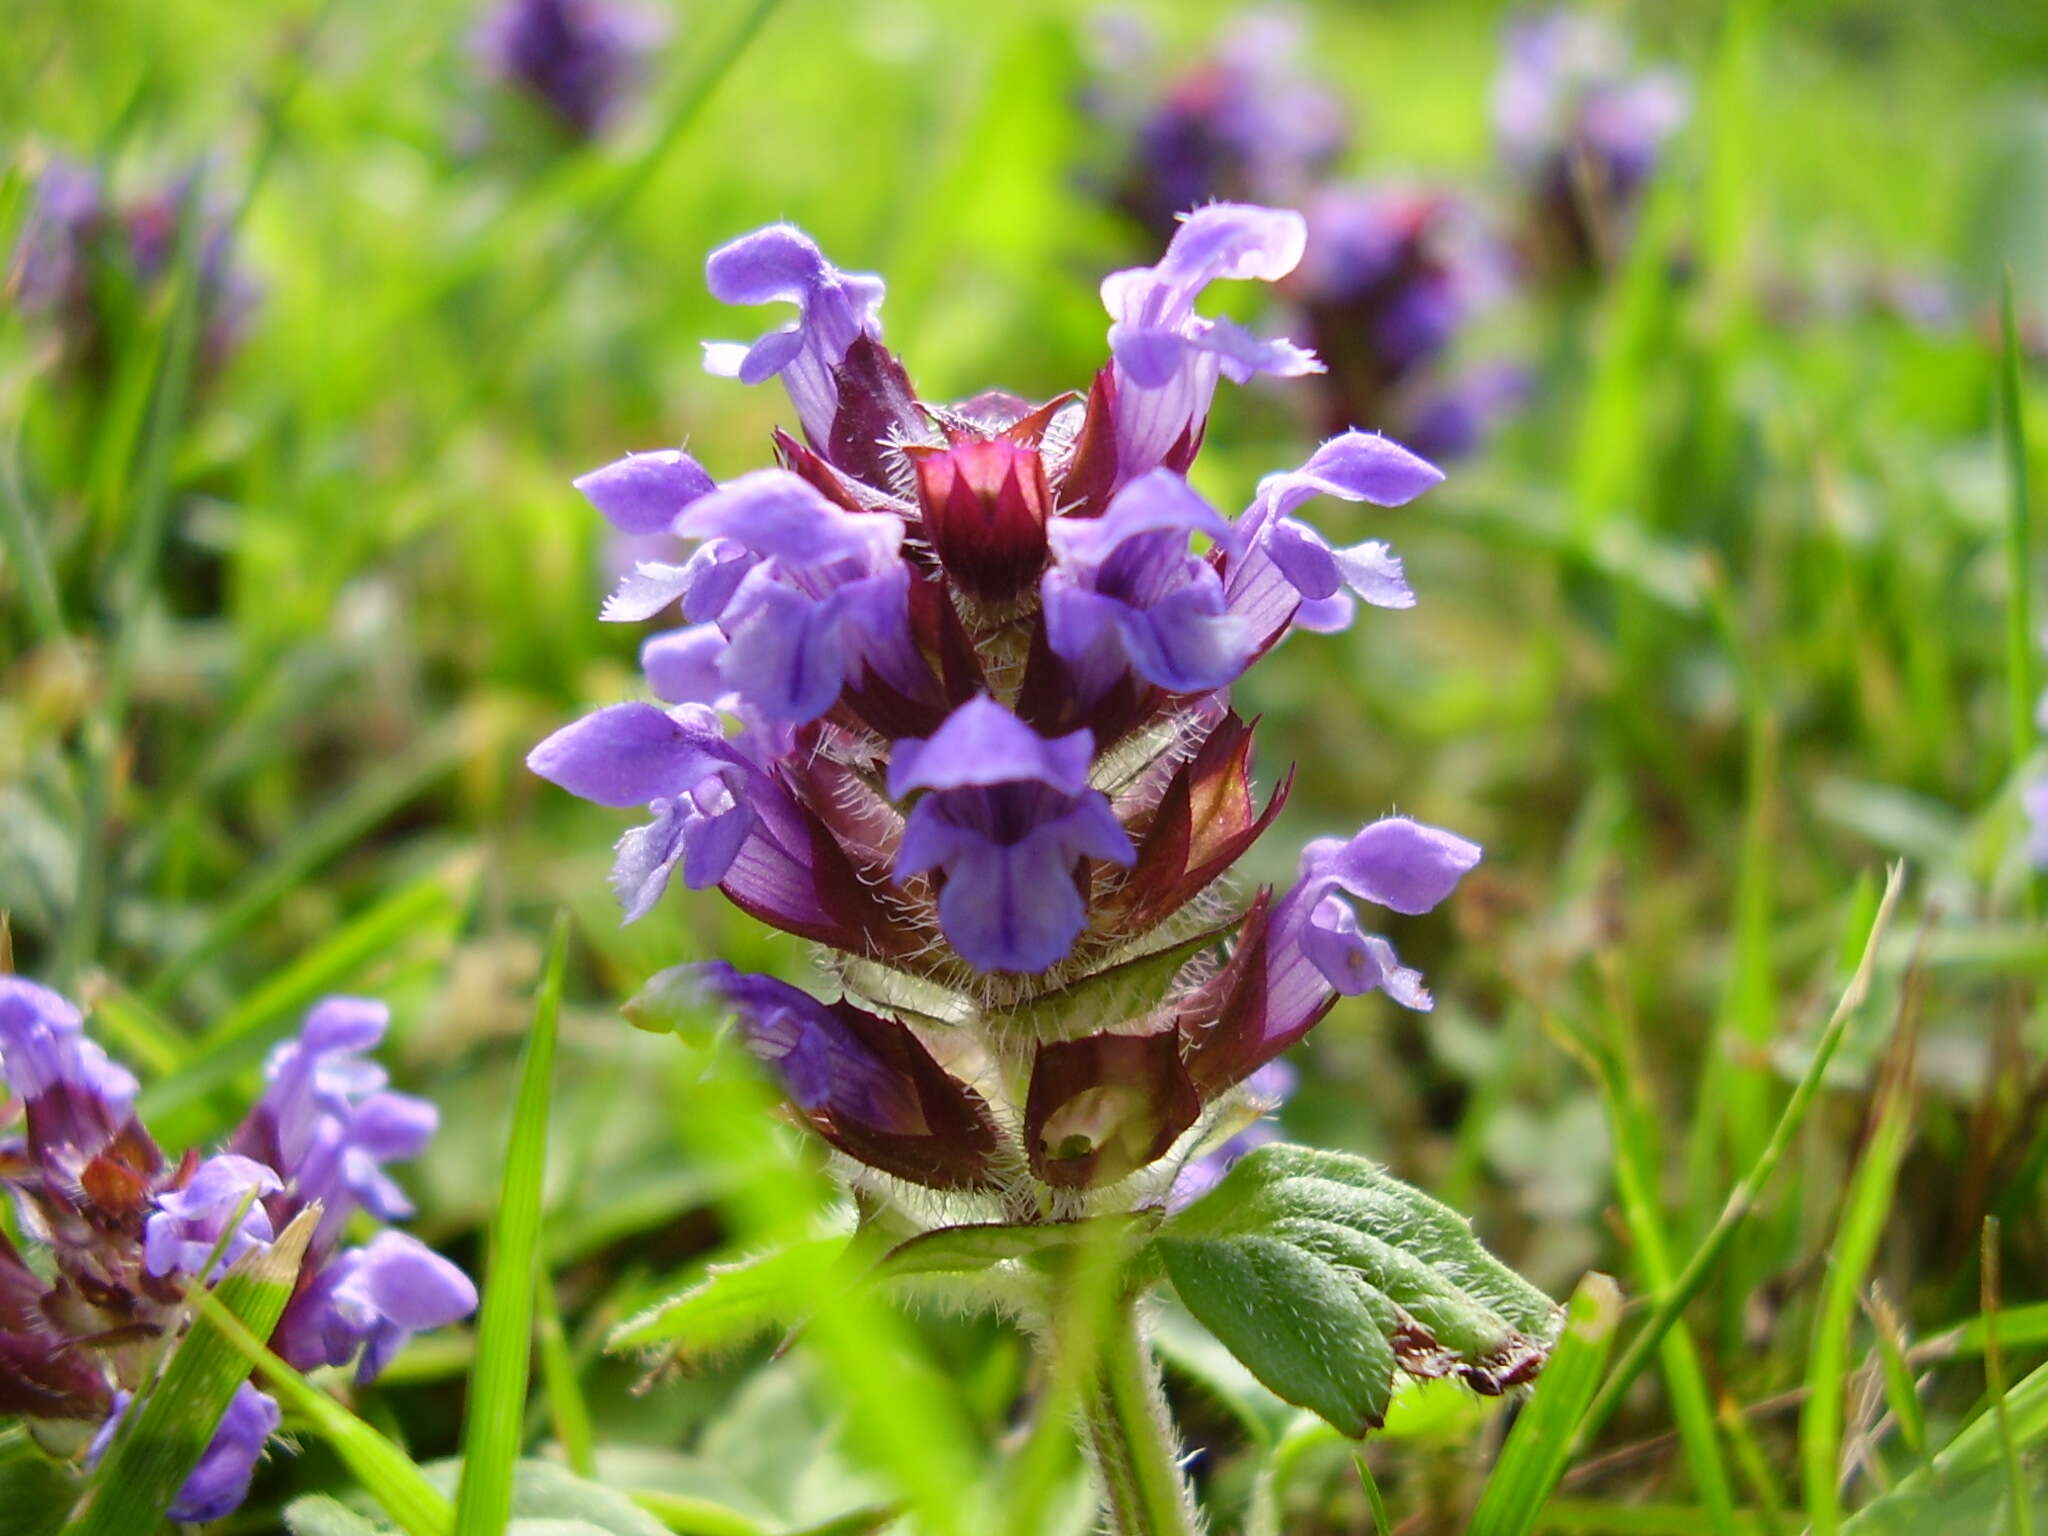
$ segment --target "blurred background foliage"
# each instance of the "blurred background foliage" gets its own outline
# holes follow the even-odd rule
[[[550,910],[575,918],[543,1247],[610,1483],[712,1501],[754,1523],[675,1530],[800,1530],[891,1503],[904,1471],[887,1376],[898,1347],[932,1373],[977,1456],[1013,1435],[1027,1352],[999,1326],[924,1316],[900,1341],[699,1362],[634,1395],[637,1363],[599,1357],[604,1328],[705,1263],[807,1215],[747,1193],[811,1167],[710,1056],[628,1029],[616,1006],[660,966],[715,954],[801,978],[802,949],[692,892],[621,931],[602,876],[618,819],[546,789],[520,765],[527,746],[589,704],[631,696],[637,634],[595,621],[616,553],[567,480],[627,450],[684,443],[719,476],[762,464],[782,398],[703,374],[699,341],[753,333],[703,290],[709,248],[778,216],[803,224],[839,263],[887,276],[886,332],[928,399],[1083,388],[1104,354],[1100,275],[1153,257],[1152,241],[1098,197],[1123,148],[1084,108],[1098,17],[1081,3],[956,6],[936,0],[696,0],[675,10],[646,87],[610,136],[580,147],[476,70],[467,5],[13,0],[0,59],[0,231],[10,243],[54,157],[95,164],[118,193],[189,175],[187,205],[229,222],[252,293],[241,344],[218,360],[198,341],[189,239],[165,282],[105,296],[113,321],[89,357],[62,356],[44,316],[0,316],[0,886],[16,968],[95,998],[109,1045],[142,1072],[158,1137],[194,1143],[231,1121],[251,1067],[313,994],[347,987],[394,1003],[401,1078],[443,1104],[445,1132],[415,1176],[423,1236],[475,1258]],[[1598,286],[1517,296],[1459,343],[1535,367],[1530,405],[1422,504],[1396,513],[1324,512],[1331,533],[1391,539],[1422,603],[1295,647],[1244,685],[1240,707],[1266,716],[1264,781],[1298,761],[1300,785],[1252,874],[1283,879],[1301,842],[1395,807],[1475,837],[1488,861],[1448,911],[1394,933],[1437,990],[1433,1015],[1349,1004],[1306,1043],[1290,1135],[1368,1154],[1472,1213],[1491,1246],[1560,1296],[1591,1266],[1654,1290],[1642,1225],[1617,1207],[1617,1126],[1674,1253],[1690,1252],[1757,1151],[1843,981],[1887,860],[1906,859],[1911,883],[1867,1006],[1769,1199],[1690,1316],[1742,1506],[1800,1508],[1796,1427],[1844,1195],[1888,1103],[1909,1113],[1849,1365],[1868,1365],[1875,1328],[1925,1350],[1928,1415],[1951,1427],[1983,1404],[1979,1366],[1924,1347],[1979,1311],[1981,1220],[2003,1217],[2004,1299],[2030,1321],[2007,1375],[2048,1354],[2048,1027],[2036,994],[2048,957],[2022,821],[2034,663],[2007,632],[2038,572],[2012,538],[2012,457],[1997,434],[1999,277],[2012,271],[2037,486],[2048,482],[2048,10],[2020,3],[1673,3],[1610,8],[1645,57],[1680,65],[1695,95],[1628,264]],[[1361,125],[1346,172],[1429,176],[1507,205],[1486,106],[1503,12],[1489,4],[1309,5],[1312,68],[1338,87]],[[1172,1381],[1223,1529],[1278,1466],[1287,1531],[1370,1530],[1358,1478],[1333,1446],[1276,1439],[1271,1400],[1182,1339]],[[1699,1516],[1705,1470],[1669,1438],[1673,1408],[1654,1377],[1629,1398],[1548,1518],[1550,1529],[1714,1529],[1619,1522],[1630,1508]],[[1370,1455],[1402,1530],[1457,1530],[1502,1415],[1435,1392]],[[1223,506],[1307,452],[1299,401],[1250,389],[1222,400],[1196,479]],[[420,1344],[362,1411],[428,1453],[451,1449],[464,1345]],[[1880,1394],[1850,1390],[1857,1497],[1909,1467]],[[1231,11],[1209,2],[1142,6],[1168,64],[1196,59]],[[266,1470],[247,1530],[289,1494],[345,1481],[318,1446]],[[1950,297],[1934,320],[1865,297],[1911,280]]]

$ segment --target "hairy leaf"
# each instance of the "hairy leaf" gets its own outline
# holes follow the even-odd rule
[[[1384,1423],[1396,1366],[1419,1378],[1456,1377],[1482,1393],[1496,1394],[1535,1377],[1555,1337],[1561,1315],[1554,1303],[1485,1252],[1462,1217],[1355,1156],[1275,1145],[1257,1150],[1238,1163],[1216,1189],[1164,1226],[1155,1244],[1167,1276],[1185,1304],[1271,1391],[1356,1437]]]

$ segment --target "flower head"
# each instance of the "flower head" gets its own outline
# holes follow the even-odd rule
[[[683,978],[737,1019],[740,1036],[852,1178],[895,1191],[935,1189],[996,1219],[1087,1211],[1098,1201],[1166,1201],[1179,1166],[1262,1098],[1240,1086],[1347,994],[1373,989],[1415,1003],[1420,984],[1350,912],[1356,896],[1415,911],[1425,857],[1387,823],[1325,850],[1288,895],[1234,891],[1227,877],[1279,811],[1289,779],[1262,798],[1253,775],[1253,727],[1231,710],[1227,689],[1290,631],[1342,628],[1358,603],[1403,608],[1416,599],[1386,542],[1335,543],[1304,516],[1316,498],[1401,507],[1442,479],[1439,470],[1387,438],[1351,430],[1327,440],[1300,469],[1268,476],[1234,518],[1187,484],[1219,379],[1310,371],[1311,355],[1197,311],[1210,281],[1285,278],[1302,258],[1305,221],[1287,210],[1218,203],[1189,214],[1159,262],[1106,280],[1110,355],[1088,389],[1036,404],[996,390],[950,405],[921,400],[873,321],[881,284],[841,273],[808,238],[780,225],[724,246],[711,260],[714,291],[743,302],[793,301],[798,323],[712,360],[745,380],[783,376],[805,435],[776,434],[776,464],[714,486],[685,454],[637,455],[577,482],[603,515],[627,534],[666,530],[695,545],[681,564],[643,563],[605,608],[609,620],[644,621],[679,603],[684,623],[641,644],[650,701],[607,704],[534,748],[532,769],[580,797],[648,813],[619,843],[612,879],[628,921],[647,911],[676,875],[823,949],[837,1001],[713,961]]]
[[[188,172],[125,198],[117,198],[97,171],[59,156],[44,166],[17,246],[9,285],[13,302],[24,313],[46,319],[54,327],[59,360],[72,372],[103,383],[110,374],[122,335],[136,327],[127,307],[149,303],[172,275],[175,257],[189,229],[192,242],[199,373],[203,381],[223,368],[244,336],[259,288],[237,263],[229,225],[194,194],[195,173]]]
[[[355,1212],[386,1222],[410,1214],[410,1204],[383,1166],[423,1151],[438,1119],[431,1103],[388,1090],[384,1071],[366,1056],[381,1040],[389,1018],[380,1004],[334,997],[314,1006],[299,1035],[272,1051],[264,1094],[221,1152],[167,1162],[133,1116],[136,1082],[85,1036],[83,1017],[69,1001],[29,981],[0,976],[0,1076],[20,1102],[27,1134],[9,1135],[7,1102],[0,1098],[0,1176],[26,1216],[23,1227],[48,1254],[34,1266],[0,1233],[0,1412],[98,1427],[88,1456],[102,1454],[158,1351],[133,1347],[176,1332],[186,1322],[185,1286],[214,1283],[248,1254],[269,1248],[303,1216],[300,1272],[271,1345],[302,1370],[358,1358],[362,1380],[377,1373],[412,1331],[455,1321],[475,1308],[475,1290],[457,1268],[404,1234],[384,1229],[360,1249],[343,1245],[343,1228]],[[256,1462],[281,1421],[275,1402],[246,1384],[234,1398],[171,1508],[174,1520],[219,1520],[245,1499]]]

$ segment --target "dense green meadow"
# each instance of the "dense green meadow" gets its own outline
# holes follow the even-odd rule
[[[1099,1528],[1065,1414],[1016,1328],[814,1269],[804,1315],[766,1336],[714,1316],[614,1331],[724,1262],[819,1235],[833,1197],[820,1148],[774,1114],[772,1088],[706,1015],[659,1034],[620,1016],[655,971],[710,956],[802,980],[806,946],[681,886],[626,928],[604,877],[624,821],[530,775],[527,749],[590,707],[638,696],[639,627],[598,622],[616,554],[570,479],[631,450],[683,444],[720,478],[765,464],[782,393],[705,374],[699,344],[763,329],[705,291],[706,253],[778,217],[890,286],[882,320],[926,399],[1083,389],[1105,355],[1101,275],[1156,258],[1156,243],[1099,198],[1120,148],[1086,110],[1092,10],[1074,1],[688,0],[616,131],[579,147],[476,72],[465,3],[12,0],[0,54],[0,248],[11,249],[52,155],[99,164],[117,188],[197,169],[186,197],[229,221],[254,291],[241,344],[216,365],[200,332],[198,239],[178,244],[165,282],[109,294],[90,356],[61,355],[49,315],[0,312],[0,965],[82,997],[166,1148],[211,1144],[241,1115],[266,1052],[330,991],[389,1001],[393,1077],[442,1106],[435,1146],[400,1176],[421,1208],[411,1228],[483,1283],[481,1317],[420,1338],[372,1389],[330,1371],[282,1398],[296,1454],[272,1454],[227,1532],[294,1528],[309,1534],[448,1531],[457,1454],[469,1453],[456,1530],[492,1531],[514,1455],[567,1470],[518,1475],[532,1532],[1068,1534]],[[1394,511],[1326,504],[1324,529],[1394,542],[1419,605],[1290,643],[1236,692],[1262,724],[1260,785],[1298,765],[1293,798],[1241,877],[1284,884],[1301,843],[1395,809],[1476,839],[1486,860],[1442,910],[1388,929],[1437,995],[1431,1014],[1350,998],[1292,1054],[1303,1084],[1279,1116],[1291,1140],[1364,1154],[1467,1214],[1490,1249],[1561,1301],[1577,1292],[1571,1344],[1530,1395],[1411,1385],[1362,1447],[1279,1401],[1170,1306],[1155,1338],[1214,1531],[1978,1534],[2048,1529],[2048,941],[2021,793],[2048,765],[2036,719],[2048,607],[2048,462],[2048,12],[2015,0],[1683,0],[1615,9],[1645,56],[1683,69],[1692,101],[1626,253],[1600,278],[1519,291],[1460,336],[1460,354],[1529,368],[1526,405],[1422,502]],[[1503,16],[1492,4],[1322,0],[1308,57],[1359,118],[1345,171],[1434,177],[1508,206],[1486,110]],[[1194,483],[1231,510],[1316,438],[1282,382],[1224,389]],[[0,1428],[0,1531],[54,1531],[75,1491],[16,1428]],[[1230,11],[1209,1],[1148,5],[1168,60],[1194,58]],[[1925,281],[1948,296],[1933,316],[1886,296]],[[1210,298],[1256,320],[1258,294]]]

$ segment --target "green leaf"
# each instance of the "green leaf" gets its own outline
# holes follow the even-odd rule
[[[796,1243],[769,1253],[728,1264],[713,1265],[699,1282],[623,1323],[607,1340],[607,1350],[616,1352],[660,1344],[671,1346],[677,1355],[698,1356],[745,1343],[760,1334],[796,1321],[812,1303],[816,1286],[847,1253],[852,1238],[839,1236]]]
[[[156,1529],[211,1440],[236,1391],[249,1376],[251,1363],[207,1315],[196,1316],[159,1378],[131,1408],[87,1487],[85,1497],[66,1529],[68,1536],[131,1536]],[[305,1211],[267,1248],[244,1255],[210,1291],[216,1305],[257,1336],[266,1338],[285,1310],[320,1214],[316,1206]]]
[[[509,1468],[507,1514],[493,1530],[506,1536],[668,1536],[668,1528],[626,1495],[583,1479],[553,1463],[520,1459]],[[397,1536],[403,1528],[324,1495],[297,1500],[284,1511],[287,1524],[295,1536]],[[422,1482],[439,1496],[453,1492],[463,1475],[464,1462],[450,1459],[421,1468]]]
[[[1031,1258],[1064,1248],[1095,1241],[1115,1241],[1121,1230],[1135,1230],[1139,1224],[1123,1216],[1096,1220],[1024,1224],[973,1224],[935,1229],[908,1240],[890,1251],[875,1269],[876,1278],[897,1279],[930,1274],[977,1272],[1008,1261]]]
[[[1188,1308],[1266,1386],[1284,1400],[1309,1409],[1346,1434],[1358,1436],[1384,1423],[1397,1365],[1416,1377],[1456,1376],[1490,1394],[1527,1379],[1539,1368],[1559,1321],[1556,1305],[1485,1252],[1463,1218],[1355,1156],[1288,1146],[1261,1147],[1238,1163],[1215,1190],[1165,1225],[1154,1242],[1167,1276]]]
[[[56,1536],[78,1495],[78,1482],[68,1469],[41,1452],[25,1429],[15,1428],[0,1432],[0,1509],[6,1510],[13,1536]]]
[[[1466,1536],[1526,1536],[1558,1482],[1573,1448],[1574,1436],[1605,1371],[1621,1312],[1620,1291],[1611,1278],[1594,1272],[1583,1280],[1568,1304],[1562,1334],[1528,1405],[1517,1419],[1476,1509]]]
[[[294,1501],[283,1510],[284,1521],[292,1536],[378,1536],[386,1529],[328,1495],[311,1495]]]
[[[568,931],[566,912],[555,921],[515,1103],[497,1215],[493,1225],[465,1429],[463,1467],[455,1514],[455,1536],[498,1536],[512,1511],[514,1466],[520,1455],[534,1328],[535,1295],[552,1078]]]

